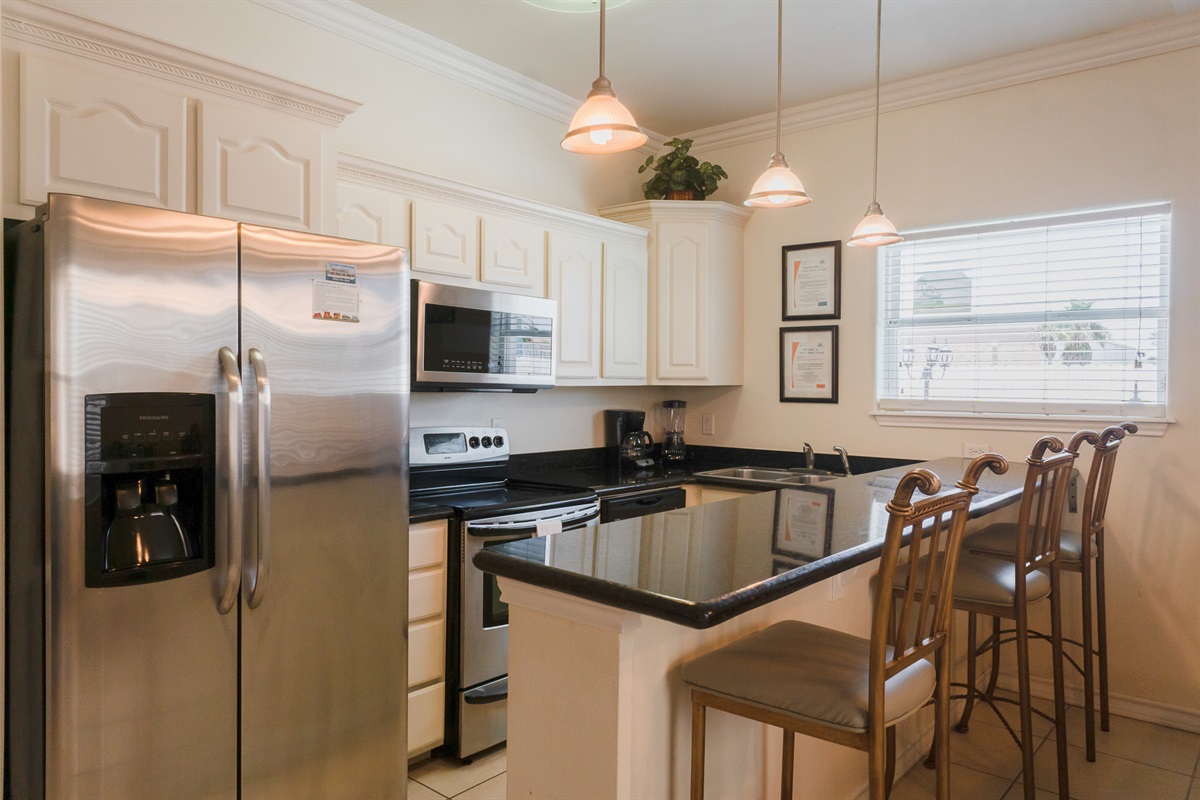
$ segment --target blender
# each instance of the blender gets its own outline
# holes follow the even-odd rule
[[[664,431],[664,438],[662,446],[662,456],[665,461],[683,461],[685,450],[683,438],[686,412],[685,413],[686,401],[678,400],[664,400],[659,411],[659,419]]]

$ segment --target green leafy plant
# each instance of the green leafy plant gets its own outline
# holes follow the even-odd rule
[[[688,153],[694,140],[674,138],[664,143],[672,150],[656,159],[650,155],[638,170],[639,174],[649,169],[655,173],[653,177],[642,185],[644,197],[649,200],[668,199],[695,199],[702,200],[716,191],[719,180],[729,177],[721,166],[701,161]]]
[[[1090,341],[1105,341],[1111,338],[1111,334],[1103,324],[1092,321],[1080,321],[1069,323],[1048,323],[1035,327],[1033,338],[1038,344],[1046,361],[1053,361],[1062,342],[1061,362],[1066,365],[1080,365],[1089,363],[1093,356]],[[1075,311],[1082,311],[1090,309],[1094,302],[1078,301],[1071,301],[1068,310]]]

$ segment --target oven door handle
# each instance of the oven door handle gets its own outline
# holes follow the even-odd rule
[[[468,522],[466,526],[467,533],[472,536],[496,540],[502,538],[526,538],[537,533],[537,524],[481,523]],[[584,516],[569,519],[564,522],[562,530],[566,531],[584,527],[601,516],[597,506]]]
[[[470,705],[483,705],[502,701],[508,698],[508,679],[505,677],[480,687],[463,692],[463,703]]]

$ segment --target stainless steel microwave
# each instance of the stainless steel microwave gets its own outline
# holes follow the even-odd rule
[[[413,390],[506,390],[530,392],[554,386],[556,371],[554,343],[558,304],[554,300],[413,280],[411,296]]]

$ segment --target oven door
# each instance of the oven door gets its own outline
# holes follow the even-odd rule
[[[535,536],[539,521],[560,520],[563,530],[599,525],[599,507],[595,501],[584,505],[565,509],[541,510],[538,515],[524,515],[517,513],[509,517],[467,521],[463,529],[460,633],[461,659],[459,685],[465,690],[507,675],[508,607],[501,599],[496,577],[475,567],[473,557],[484,548]]]

